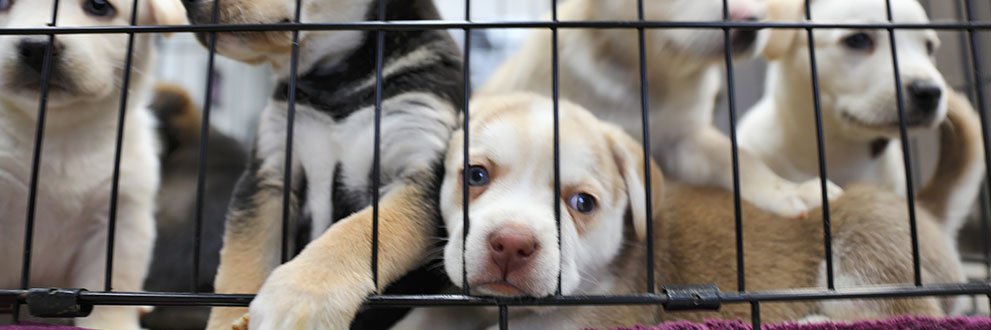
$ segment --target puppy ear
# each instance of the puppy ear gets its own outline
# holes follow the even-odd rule
[[[644,156],[643,146],[618,127],[603,123],[603,130],[609,142],[612,156],[624,182],[629,201],[635,233],[641,241],[647,239],[647,222],[653,220],[653,214],[647,214],[647,203],[645,185]],[[663,194],[662,187],[663,177],[656,163],[650,158],[651,202],[654,212],[660,208]]]
[[[794,22],[803,20],[804,16],[805,0],[766,0],[767,16],[770,21],[777,22]],[[780,58],[791,50],[795,41],[799,30],[795,29],[770,29],[768,39],[763,51],[763,56],[769,60],[775,60]]]
[[[180,0],[145,0],[149,2],[148,12],[152,24],[161,25],[185,25],[189,24],[184,7],[182,5]]]

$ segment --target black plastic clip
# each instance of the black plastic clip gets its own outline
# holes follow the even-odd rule
[[[73,317],[84,317],[89,315],[92,311],[94,305],[81,302],[79,298],[81,292],[88,290],[84,289],[71,289],[51,288],[47,289],[39,288],[28,290],[26,301],[31,315],[37,317],[58,317],[62,318]]]
[[[666,311],[678,311],[719,310],[721,305],[720,300],[720,290],[715,284],[707,284],[705,285],[671,286],[667,286],[663,288],[663,292],[667,295],[667,303],[663,304]]]

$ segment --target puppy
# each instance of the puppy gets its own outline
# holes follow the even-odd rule
[[[657,166],[651,166],[652,215],[646,211],[643,147],[617,127],[600,121],[578,106],[561,101],[560,111],[561,201],[553,201],[552,129],[552,101],[525,93],[473,100],[469,164],[463,164],[460,131],[452,138],[441,195],[441,208],[448,233],[443,265],[455,284],[463,287],[462,270],[473,294],[510,297],[522,296],[543,297],[555,294],[559,273],[563,295],[610,295],[645,293],[645,239],[655,239],[655,277],[659,286],[714,283],[724,291],[736,291],[735,228],[725,220],[733,217],[732,194],[720,189],[691,187],[665,181]],[[831,206],[833,245],[837,286],[844,287],[912,282],[912,260],[905,202],[882,188],[852,187]],[[809,221],[789,221],[744,203],[743,221],[747,289],[756,291],[825,287],[825,277],[820,212],[811,212]],[[727,304],[717,313],[665,313],[655,306],[600,306],[543,308],[517,307],[508,322],[513,329],[601,328],[647,324],[670,319],[749,318],[750,307],[744,304]],[[942,315],[952,307],[951,300],[919,299],[762,303],[762,321],[776,322],[818,315],[834,319],[877,318],[899,314]],[[918,221],[924,281],[935,283],[963,282],[961,265],[940,233],[939,220],[920,208]],[[479,309],[450,310],[423,307],[399,324],[398,329],[449,329],[494,328],[496,312]],[[462,180],[468,180],[470,229],[463,237]],[[554,216],[554,202],[562,204],[560,250]],[[646,221],[654,221],[654,238],[646,237]]]
[[[721,29],[647,29],[646,34],[647,74],[650,102],[650,143],[652,154],[673,177],[691,184],[710,185],[731,189],[733,185],[731,145],[729,139],[712,125],[715,101],[723,83],[724,37]],[[559,33],[559,59],[560,96],[574,101],[593,111],[601,118],[619,125],[636,138],[643,137],[642,128],[638,33],[631,29],[561,29]],[[739,153],[741,194],[744,199],[771,212],[791,217],[803,214],[822,203],[819,179],[807,178],[797,183],[780,178],[757,158],[741,149]],[[488,93],[525,90],[550,95],[552,91],[551,40],[548,31],[534,35],[515,56],[502,65],[479,93]],[[644,0],[645,19],[655,21],[721,21],[723,17],[723,0]],[[571,0],[559,6],[559,19],[563,21],[637,20],[636,1]],[[763,37],[754,30],[734,30],[731,34],[733,55],[738,58],[747,57],[761,47]],[[749,21],[763,19],[765,9],[761,0],[732,0],[728,2],[731,21]],[[830,196],[838,196],[842,191],[831,183],[828,187]]]
[[[291,168],[284,168],[292,36],[288,31],[219,33],[216,46],[220,54],[246,62],[270,64],[280,85],[264,111],[248,168],[237,185],[229,211],[221,259],[215,283],[217,293],[258,293],[249,310],[254,329],[338,329],[348,327],[367,295],[379,291],[422,264],[441,225],[436,203],[444,153],[463,101],[462,62],[452,38],[442,29],[385,33],[381,119],[380,187],[372,186],[376,84],[376,34],[365,31],[301,31],[294,128],[295,132]],[[295,0],[185,1],[190,19],[195,23],[211,23],[214,3],[220,6],[220,23],[277,23],[294,18]],[[377,19],[377,0],[334,2],[306,0],[301,9],[303,22],[335,22]],[[291,221],[303,225],[297,246],[311,242],[291,261],[280,267],[284,173],[291,169]],[[438,13],[430,0],[386,1],[387,20],[439,19]],[[372,194],[379,195],[378,288],[374,286],[372,273]],[[214,329],[227,328],[246,311],[242,308],[214,308],[208,327]],[[420,293],[447,285],[441,274],[419,272],[426,280],[419,279],[406,288]],[[399,315],[359,317],[357,327],[383,328]]]
[[[196,230],[196,193],[200,144],[201,112],[181,86],[161,83],[156,85],[155,95],[150,107],[158,119],[158,130],[161,143],[161,186],[157,198],[156,225],[157,236],[151,269],[144,285],[145,290],[160,292],[185,292],[195,285],[198,292],[213,292],[213,281],[219,260],[219,251],[222,245],[224,218],[234,185],[244,168],[247,153],[239,142],[211,127],[206,145],[208,157],[205,166],[206,175],[201,228],[200,272],[198,282],[193,283],[194,234]],[[163,306],[142,317],[143,326],[154,329],[202,329],[206,324],[209,313],[208,307]]]
[[[48,36],[25,36],[9,35],[0,37],[0,196],[0,262],[0,288],[19,288],[28,201],[43,69],[49,47],[47,111],[38,177],[29,287],[70,287],[104,290],[104,284],[112,172],[123,76],[128,36],[123,34],[74,34],[56,36],[51,44]],[[140,291],[147,272],[155,236],[154,200],[158,182],[158,171],[151,116],[145,108],[151,77],[145,75],[153,61],[152,34],[136,34],[124,131],[117,211],[113,273],[109,274],[115,291]],[[57,26],[130,25],[133,0],[85,0],[60,3]],[[53,1],[0,1],[0,27],[44,27],[51,21]],[[96,306],[90,316],[75,320],[77,326],[103,329],[138,329],[139,307]],[[185,24],[181,4],[176,0],[139,1],[137,23],[142,25]]]
[[[815,29],[813,33],[818,67],[824,145],[829,179],[843,186],[855,182],[870,182],[905,194],[905,174],[899,131],[897,88],[902,90],[905,122],[910,133],[932,129],[941,123],[950,107],[976,118],[966,99],[951,90],[933,62],[933,55],[940,42],[934,30],[900,30],[895,33],[897,49],[890,48],[889,33],[883,30]],[[796,181],[813,179],[819,176],[813,96],[807,34],[801,30],[775,29],[764,52],[769,62],[764,96],[743,119],[740,126],[740,143],[785,178]],[[813,21],[819,23],[875,23],[887,21],[885,0],[852,0],[822,1],[811,1]],[[972,166],[961,169],[967,173],[954,204],[947,211],[956,210],[959,214],[950,216],[948,231],[955,233],[977,195],[984,169],[981,150],[974,150]],[[924,9],[914,0],[892,0],[891,7],[894,21],[902,23],[928,23]],[[773,16],[789,20],[804,19],[804,0],[778,0],[771,4]],[[895,86],[892,51],[897,51],[902,86]]]

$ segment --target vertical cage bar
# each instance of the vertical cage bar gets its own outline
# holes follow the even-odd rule
[[[973,77],[975,102],[980,116],[982,133],[982,143],[984,147],[985,167],[991,169],[991,160],[991,147],[989,147],[989,137],[987,111],[984,94],[983,73],[983,64],[981,60],[982,49],[975,29],[971,27],[967,29],[968,41],[971,53],[970,54]],[[991,279],[991,245],[988,241],[988,222],[991,221],[988,216],[990,212],[989,207],[991,197],[991,193],[988,187],[989,181],[986,173],[984,191],[981,208],[982,214],[982,228],[985,240],[983,242],[983,254],[985,267],[986,279]],[[972,24],[975,20],[975,8],[972,0],[966,0],[966,16],[967,22]]]
[[[381,159],[380,155],[381,151],[381,123],[383,84],[384,39],[385,31],[380,29],[376,31],[376,65],[374,131],[374,144],[372,178],[372,245],[371,266],[372,278],[376,293],[378,293],[379,287],[378,274],[379,246],[379,197],[381,165]],[[385,0],[378,0],[378,17],[380,21],[386,21],[386,5]]]
[[[556,0],[551,0],[552,17],[553,23],[551,30],[552,34],[552,87],[553,109],[553,142],[554,146],[553,155],[554,177],[554,214],[557,233],[557,247],[559,251],[559,255],[563,255],[561,252],[562,247],[561,232],[561,196],[560,173],[560,143],[559,120],[559,103],[560,99],[559,88],[558,33],[557,25],[558,23],[558,16]],[[561,263],[563,259],[559,259],[556,294],[558,296],[562,295],[562,276],[563,268]]]
[[[201,137],[199,144],[197,171],[197,177],[194,232],[193,266],[193,273],[191,287],[191,292],[198,292],[199,276],[201,272],[200,268],[203,212],[206,177],[207,147],[209,139],[210,115],[212,108],[213,82],[213,74],[215,65],[216,49],[216,32],[211,32],[208,36],[208,56],[204,102],[202,108],[200,133]],[[211,15],[211,22],[216,25],[219,21],[220,0],[215,0]]]
[[[22,259],[21,279],[20,283],[21,289],[29,289],[33,238],[33,234],[37,200],[38,181],[40,168],[47,111],[47,103],[49,88],[48,80],[50,75],[53,46],[55,39],[55,34],[49,34],[42,65],[38,115],[35,130],[27,211],[26,210],[24,245]],[[57,18],[59,6],[59,0],[53,0],[51,16],[49,26],[53,27],[57,26]],[[15,323],[18,319],[20,304],[16,302],[13,306],[13,316]]]
[[[806,28],[807,44],[809,55],[811,79],[811,86],[813,93],[813,101],[816,131],[816,142],[818,158],[818,167],[820,175],[820,185],[822,193],[822,215],[824,255],[827,284],[829,290],[835,289],[831,228],[831,223],[827,185],[828,180],[823,123],[822,119],[821,100],[814,34],[812,28]],[[804,13],[806,21],[812,21],[811,0],[805,0]]]
[[[739,177],[739,151],[736,133],[736,107],[734,74],[732,53],[731,30],[727,27],[723,27],[724,43],[724,60],[726,67],[728,104],[729,106],[729,118],[730,128],[729,137],[731,142],[733,187],[733,197],[736,237],[737,277],[737,284],[739,292],[746,291],[744,260],[744,253],[741,197]],[[730,17],[728,0],[723,0],[723,18],[724,22],[729,22]]]
[[[285,264],[289,259],[289,237],[292,232],[290,228],[291,218],[293,152],[294,142],[294,125],[296,110],[296,94],[298,75],[299,49],[299,30],[295,28],[292,32],[292,39],[290,63],[290,73],[289,77],[287,101],[285,156],[284,162],[282,219],[281,248],[280,262]],[[300,24],[301,18],[302,5],[301,0],[296,0],[293,24]],[[315,228],[312,230],[323,230]],[[298,242],[295,244],[302,244]]]
[[[644,184],[646,204],[646,226],[647,238],[645,247],[646,251],[646,287],[649,294],[655,292],[654,265],[654,236],[652,194],[651,162],[652,158],[650,146],[649,91],[648,85],[647,72],[645,36],[645,29],[642,27],[638,27],[638,41],[640,76],[641,110],[642,128],[642,144],[644,156]],[[638,20],[641,22],[645,21],[644,8],[643,0],[637,0]]]
[[[906,191],[906,199],[908,207],[912,252],[914,285],[922,287],[920,259],[918,244],[918,235],[916,223],[915,194],[914,186],[912,178],[912,164],[910,156],[910,152],[904,112],[904,104],[900,70],[896,46],[896,38],[894,29],[889,27],[888,30],[892,61],[894,72],[897,107],[898,111],[900,140],[901,144],[905,169]],[[885,0],[886,4],[886,14],[889,23],[894,23],[891,0]]]
[[[112,291],[112,277],[116,232],[117,214],[119,191],[120,169],[122,154],[123,140],[125,132],[125,123],[128,101],[130,80],[132,69],[133,50],[135,34],[128,32],[127,51],[125,56],[124,71],[122,77],[121,89],[116,130],[110,201],[108,219],[106,253],[106,259],[104,279],[104,291]],[[129,23],[132,27],[136,25],[139,5],[138,0],[133,0]]]
[[[751,319],[752,329],[757,330],[761,330],[760,303],[761,302],[755,301],[751,303]]]
[[[498,306],[499,310],[499,329],[502,330],[508,330],[508,306],[506,305],[500,305]]]
[[[463,158],[462,189],[462,203],[463,207],[462,232],[462,251],[461,255],[462,269],[462,286],[464,295],[470,295],[470,287],[467,278],[466,259],[465,255],[467,238],[469,229],[469,192],[468,175],[470,166],[469,147],[469,120],[469,109],[471,89],[470,60],[471,30],[465,27],[464,31],[463,60],[464,99],[463,110],[463,147],[462,154]],[[471,0],[465,0],[465,10],[464,14],[466,22],[471,22]]]

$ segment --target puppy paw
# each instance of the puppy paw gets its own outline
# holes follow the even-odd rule
[[[246,322],[250,319],[249,328],[253,330],[297,329],[348,329],[350,323],[372,286],[370,278],[353,274],[349,277],[330,267],[294,260],[275,269],[263,285],[255,299],[250,304],[248,317],[242,319]]]
[[[245,314],[237,320],[232,324],[232,330],[247,330],[249,329],[250,319],[249,314]]]
[[[744,199],[760,208],[783,217],[795,219],[805,218],[809,211],[822,205],[821,181],[817,178],[801,183],[794,183],[785,181],[773,186],[744,192]],[[831,201],[842,195],[843,190],[831,182],[827,181],[827,196]]]
[[[798,185],[797,190],[800,197],[809,210],[823,206],[822,205],[821,179],[816,177],[815,179],[809,180]],[[831,201],[835,200],[843,194],[842,188],[832,182],[827,180],[826,182],[827,198]]]

